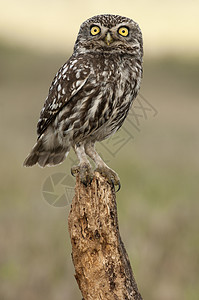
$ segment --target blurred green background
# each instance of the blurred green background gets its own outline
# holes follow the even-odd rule
[[[65,62],[71,53],[80,24],[87,18],[100,13],[115,13],[131,17],[139,23],[143,31],[145,55],[144,60],[144,76],[140,93],[147,102],[139,96],[124,126],[115,137],[98,146],[99,151],[108,163],[120,176],[122,188],[117,197],[120,232],[130,258],[133,270],[141,293],[144,299],[153,300],[199,300],[199,226],[199,196],[199,111],[198,98],[199,62],[198,17],[199,3],[195,1],[144,1],[89,1],[42,1],[8,0],[2,4],[0,19],[0,124],[1,143],[0,202],[0,300],[46,299],[51,300],[82,299],[74,277],[74,270],[71,259],[71,248],[67,225],[69,206],[57,208],[43,200],[42,191],[45,180],[54,174],[61,173],[70,174],[70,167],[75,156],[71,153],[68,159],[61,165],[54,168],[23,168],[22,163],[36,139],[36,124],[50,84],[59,67]],[[149,108],[144,112],[140,104],[144,104]]]

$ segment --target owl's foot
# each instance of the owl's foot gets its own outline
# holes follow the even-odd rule
[[[119,177],[116,172],[115,172],[111,169],[107,167],[99,167],[95,169],[95,171],[100,173],[100,174],[106,178],[107,178],[108,182],[114,186],[118,186],[117,190],[115,191],[118,192],[120,190],[121,186]]]
[[[77,166],[73,166],[71,169],[71,174],[74,176],[76,176],[78,173],[80,177],[80,181],[86,186],[91,183],[92,179],[93,179],[93,175],[90,165],[86,163],[83,163]]]

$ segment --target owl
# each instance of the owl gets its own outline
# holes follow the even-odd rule
[[[105,14],[95,16],[85,21],[81,26],[74,47],[74,52],[67,62],[59,69],[50,87],[48,95],[40,114],[40,118],[37,125],[38,140],[27,157],[24,162],[24,166],[28,167],[37,164],[42,167],[49,166],[53,166],[62,163],[68,154],[71,148],[73,148],[79,160],[79,165],[72,167],[71,171],[74,176],[79,174],[81,182],[87,185],[92,179],[93,174],[88,157],[92,159],[96,166],[96,170],[106,177],[110,183],[120,188],[120,181],[116,172],[109,168],[95,150],[95,143],[102,141],[115,133],[122,125],[134,100],[138,93],[140,86],[142,75],[143,43],[141,30],[136,22],[129,18],[116,15]]]

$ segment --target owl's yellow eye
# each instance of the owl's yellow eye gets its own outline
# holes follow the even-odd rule
[[[126,27],[120,27],[118,31],[119,34],[125,37],[128,36],[129,32],[128,28]]]
[[[99,34],[101,30],[100,29],[98,26],[92,26],[90,31],[91,35],[95,36],[95,35]]]

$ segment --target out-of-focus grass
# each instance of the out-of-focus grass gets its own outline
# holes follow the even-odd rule
[[[134,139],[129,141],[114,157],[100,144],[98,148],[111,167],[119,173],[123,187],[117,195],[118,211],[121,235],[126,246],[141,293],[145,299],[158,300],[182,299],[197,300],[199,293],[198,275],[199,271],[198,210],[199,210],[198,197],[199,138],[198,133],[198,87],[199,65],[197,61],[167,58],[157,61],[152,61],[146,57],[144,76],[141,93],[159,111],[155,118],[151,116],[142,122],[139,132],[135,132]],[[1,135],[0,212],[0,299],[68,299],[80,299],[80,294],[73,275],[74,271],[71,259],[71,248],[67,228],[67,218],[69,207],[60,209],[52,207],[42,199],[42,185],[47,176],[57,172],[70,173],[71,160],[67,159],[64,164],[55,168],[41,169],[37,167],[26,169],[22,167],[22,162],[36,139],[36,123],[51,81],[57,70],[67,58],[59,55],[47,55],[29,52],[23,49],[16,49],[1,45],[0,50],[0,131]],[[133,130],[126,121],[124,125],[128,130]]]

